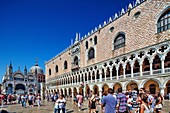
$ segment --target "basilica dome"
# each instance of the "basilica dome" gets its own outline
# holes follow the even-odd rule
[[[43,74],[43,69],[39,66],[38,65],[37,61],[34,67],[33,65],[30,69],[30,72],[36,75],[39,74]]]

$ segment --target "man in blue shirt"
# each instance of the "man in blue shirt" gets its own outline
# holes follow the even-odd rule
[[[109,94],[102,99],[102,101],[101,106],[103,110],[103,107],[105,107],[105,113],[116,113],[116,109],[117,101],[115,97],[113,95],[113,89],[111,88],[109,88],[108,91]]]

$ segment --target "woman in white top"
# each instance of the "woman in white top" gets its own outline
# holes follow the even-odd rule
[[[141,98],[142,102],[140,106],[140,113],[150,113],[150,112],[147,101],[148,100],[148,96],[144,93],[142,95],[141,93]]]
[[[66,102],[66,98],[65,100],[64,95],[60,95],[59,99],[56,101],[58,104],[58,113],[60,113],[61,109],[62,111],[62,113],[65,113],[66,109],[65,111]]]

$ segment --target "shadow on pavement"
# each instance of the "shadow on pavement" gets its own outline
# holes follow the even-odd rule
[[[75,111],[73,110],[69,110],[71,111],[67,111],[67,113],[73,113]]]

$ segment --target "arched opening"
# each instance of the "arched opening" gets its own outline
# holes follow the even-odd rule
[[[145,58],[143,62],[142,69],[143,67],[143,71],[150,71],[150,64],[148,58]]]
[[[85,72],[85,81],[87,81],[87,74]]]
[[[88,85],[86,83],[86,95],[89,95],[90,93],[90,89]]]
[[[156,81],[152,80],[150,80],[146,82],[144,86],[145,90],[150,91],[151,94],[155,94],[155,93],[160,91],[159,86],[159,85]]]
[[[118,74],[119,76],[123,75],[123,68],[122,64],[120,64]]]
[[[118,89],[121,88],[122,88],[120,84],[118,83],[116,83],[113,87],[114,92],[118,92]]]
[[[95,58],[95,52],[94,48],[91,47],[88,53],[88,60]]]
[[[92,80],[95,81],[95,72],[93,70],[92,75]]]
[[[88,75],[88,79],[90,82],[91,78],[91,73],[89,71]]]
[[[64,95],[63,90],[62,88],[61,90],[61,94]]]
[[[116,73],[117,71],[116,72],[116,68],[117,67],[113,66],[112,71],[112,75],[115,79],[117,75]]]
[[[110,79],[110,71],[109,67],[107,67],[106,74],[106,78],[108,78],[109,77]]]
[[[129,61],[126,66],[126,69],[125,74],[131,74],[131,67]]]
[[[170,8],[168,9],[162,14],[158,20],[157,25],[157,32],[159,33],[167,30],[170,29],[170,20],[169,22],[170,16]]]
[[[94,45],[98,44],[97,43],[97,36],[95,36],[94,39]]]
[[[136,60],[134,64],[134,67],[133,72],[135,73],[139,73],[140,71],[140,66],[138,61]]]
[[[26,90],[24,85],[22,84],[17,84],[15,87],[16,94],[25,94],[25,90]]]
[[[170,66],[170,52],[168,52],[165,58],[165,62],[164,60],[165,64],[165,68],[169,68]]]
[[[125,46],[125,35],[121,33],[115,38],[114,43],[114,50]]]
[[[102,78],[105,78],[105,73],[103,68],[102,71]]]
[[[74,95],[77,95],[78,93],[76,88],[74,86],[73,92],[74,90]]]
[[[68,67],[67,61],[65,61],[64,64],[64,69],[67,69]]]
[[[76,55],[74,58],[74,65],[78,66],[76,65],[78,65],[78,57]]]
[[[98,96],[99,92],[99,89],[97,85],[96,84],[93,88],[94,92],[94,94],[97,94]]]
[[[130,91],[134,90],[138,91],[138,85],[134,82],[133,81],[131,82],[126,86],[126,90],[129,90],[127,91],[132,90]]]
[[[70,87],[69,90],[69,96],[72,96],[72,91]]]
[[[8,84],[7,90],[7,94],[14,94],[12,93],[13,85],[12,84]]]
[[[67,89],[65,87],[64,91],[65,89],[65,96],[67,96]]]
[[[97,80],[99,80],[100,79],[99,70],[97,70]]]
[[[51,69],[49,69],[49,75],[51,75]]]
[[[170,79],[166,84],[165,93],[164,91],[165,95],[166,95],[170,94]]]
[[[153,60],[153,70],[161,69],[161,61],[158,55],[157,54]]]
[[[80,75],[78,75],[78,82],[80,82]]]
[[[55,70],[57,74],[58,71],[58,65],[56,65]]]
[[[102,88],[102,92],[103,92],[107,93],[109,88],[110,87],[106,84],[104,84]]]

